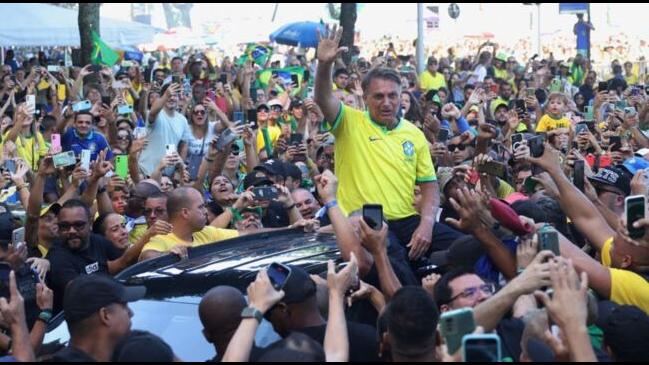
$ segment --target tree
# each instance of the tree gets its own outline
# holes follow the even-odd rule
[[[100,3],[79,3],[78,21],[81,44],[81,65],[91,64],[91,56],[93,45],[91,33],[94,30],[99,36],[100,32]]]
[[[357,17],[357,3],[341,3],[340,20],[340,24],[343,28],[343,32],[341,42],[341,46],[348,47],[349,51],[343,54],[343,60],[346,65],[349,65],[351,63],[352,51],[352,47],[354,46],[355,24]]]

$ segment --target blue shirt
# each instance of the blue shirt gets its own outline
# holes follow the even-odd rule
[[[577,49],[580,50],[584,49],[588,49],[588,33],[590,28],[586,22],[579,22],[575,25],[575,29],[577,38]]]
[[[93,130],[84,138],[80,137],[77,133],[75,128],[68,128],[66,132],[61,139],[61,143],[63,151],[73,151],[76,156],[80,156],[82,150],[86,149],[91,151],[91,161],[95,161],[97,158],[100,151],[107,149],[108,151],[106,156],[106,160],[111,160],[113,156],[105,137],[100,133]]]

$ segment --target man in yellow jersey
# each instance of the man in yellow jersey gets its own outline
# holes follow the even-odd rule
[[[649,315],[649,233],[646,227],[644,236],[633,240],[629,238],[625,222],[621,222],[616,229],[611,228],[594,204],[571,183],[562,170],[558,154],[550,145],[546,143],[544,154],[539,158],[529,158],[531,162],[536,164],[549,173],[558,189],[561,208],[579,231],[600,254],[601,264],[589,256],[579,248],[566,239],[562,239],[560,250],[562,256],[572,259],[577,270],[588,274],[589,286],[597,292],[601,297],[622,305],[635,305]],[[597,201],[598,206],[603,204]]]
[[[174,190],[169,194],[167,201],[167,210],[169,221],[173,228],[171,233],[164,235],[159,235],[152,238],[143,248],[140,260],[144,260],[163,255],[171,251],[175,246],[192,247],[208,244],[227,239],[236,237],[240,234],[235,230],[220,229],[207,224],[207,209],[203,198],[199,191],[195,189],[187,187],[182,187]]]
[[[433,233],[435,234],[435,250],[445,248],[461,234],[440,223],[435,223],[439,201],[439,189],[427,142],[422,132],[410,122],[398,118],[401,91],[399,75],[390,69],[378,68],[368,72],[363,81],[364,100],[368,110],[364,112],[342,105],[332,92],[331,68],[336,58],[344,49],[338,47],[342,30],[334,31],[321,39],[318,49],[318,64],[315,86],[315,101],[319,105],[332,132],[336,138],[335,149],[335,161],[339,182],[338,204],[346,214],[359,210],[365,204],[381,204],[391,232],[395,234],[402,244],[410,249],[409,255],[411,260],[417,260],[430,253]],[[413,207],[413,192],[416,184],[420,186],[422,198],[421,217]]]
[[[419,84],[420,88],[424,93],[430,90],[438,90],[443,87],[444,88],[448,88],[443,74],[438,72],[438,61],[433,57],[429,57],[427,64],[427,68],[420,76]]]

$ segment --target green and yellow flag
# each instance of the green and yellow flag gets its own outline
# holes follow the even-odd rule
[[[90,61],[94,64],[100,64],[111,67],[115,65],[119,61],[120,57],[119,53],[106,44],[99,36],[96,32],[92,31],[93,48]]]
[[[300,86],[302,82],[304,75],[305,68],[298,66],[292,66],[294,67],[279,68],[275,68],[265,69],[257,72],[257,81],[259,87],[266,88],[271,77],[275,74],[278,76],[280,85],[284,85],[289,84],[293,81],[292,75],[297,75],[298,81],[298,86]]]
[[[238,66],[243,65],[246,61],[250,60],[259,66],[263,67],[273,54],[273,47],[255,43],[248,43],[243,55],[237,60]]]

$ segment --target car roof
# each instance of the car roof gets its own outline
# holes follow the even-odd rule
[[[248,284],[253,281],[258,271],[274,262],[299,266],[313,274],[318,274],[327,270],[327,260],[339,261],[340,257],[334,234],[305,233],[300,230],[281,230],[245,236],[189,249],[189,259],[181,260],[176,256],[171,254],[139,263],[118,274],[115,278],[128,285],[144,285],[147,289],[146,299],[186,302],[197,304],[205,292],[218,285],[226,285],[234,287],[245,293]]]

